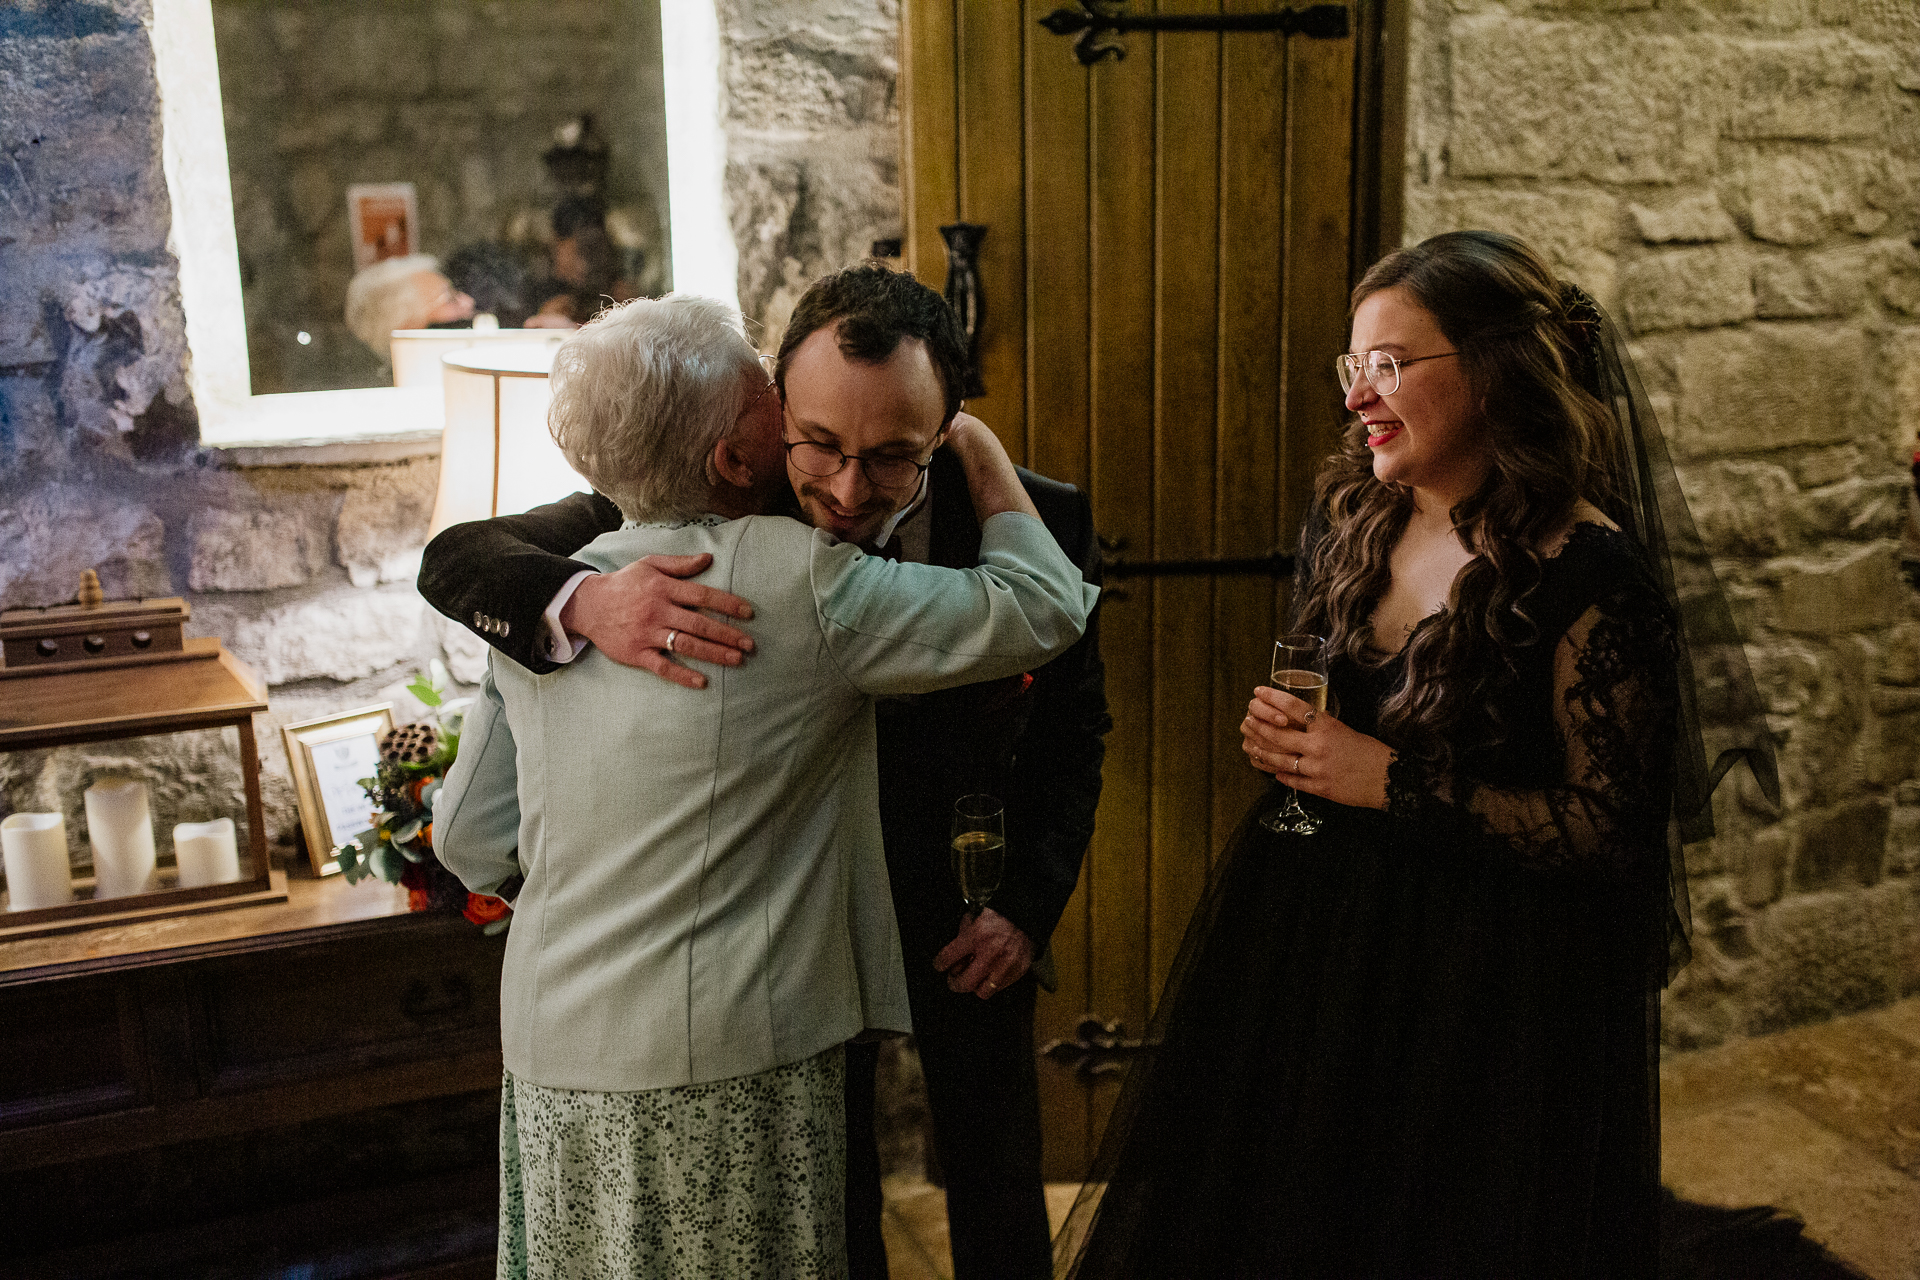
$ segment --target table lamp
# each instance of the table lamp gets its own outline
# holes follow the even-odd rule
[[[556,346],[539,343],[493,344],[442,355],[446,413],[438,491],[429,538],[452,524],[523,511],[590,487],[568,464],[549,433],[546,416],[550,398],[548,379]]]

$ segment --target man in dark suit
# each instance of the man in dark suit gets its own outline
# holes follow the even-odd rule
[[[881,705],[877,716],[883,836],[940,1167],[945,1176],[956,1280],[1051,1275],[1032,1024],[1037,982],[1051,971],[1045,947],[1077,879],[1098,803],[1107,714],[1095,614],[1083,639],[1064,655],[1027,675]],[[942,298],[904,274],[864,265],[819,280],[798,303],[781,346],[772,389],[782,397],[795,516],[877,553],[961,568],[975,563],[981,535],[959,467],[938,446],[960,405],[967,355],[958,326]],[[547,671],[592,641],[612,657],[697,689],[705,677],[672,657],[735,665],[751,647],[751,638],[712,614],[749,618],[750,603],[687,578],[707,567],[701,560],[642,562],[605,576],[563,557],[621,520],[602,496],[578,495],[545,509],[447,530],[427,548],[419,586],[428,601],[528,668]],[[879,1169],[873,1123],[875,1046],[848,1046],[848,1221],[852,1274],[885,1276]],[[985,791],[1005,800],[1009,855],[1001,888],[977,918],[967,919],[946,857],[954,799]],[[1022,470],[1021,477],[1050,531],[1092,581],[1099,559],[1088,500],[1077,489]],[[914,418],[891,373],[902,344],[921,344],[945,388],[945,417],[938,425]]]

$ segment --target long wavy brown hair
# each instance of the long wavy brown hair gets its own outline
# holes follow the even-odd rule
[[[1566,523],[1583,496],[1611,514],[1615,503],[1603,461],[1609,421],[1605,407],[1579,384],[1573,371],[1584,363],[1580,317],[1568,315],[1578,292],[1560,281],[1534,251],[1513,236],[1485,230],[1444,233],[1385,257],[1371,268],[1352,292],[1351,308],[1384,289],[1401,288],[1429,313],[1458,353],[1492,461],[1485,483],[1450,512],[1458,537],[1477,556],[1457,576],[1447,608],[1410,637],[1405,658],[1407,676],[1381,709],[1382,738],[1424,758],[1447,761],[1460,738],[1486,743],[1504,738],[1509,727],[1486,721],[1489,688],[1507,674],[1518,651],[1541,640],[1526,603],[1542,578],[1545,545]],[[1389,556],[1414,510],[1411,489],[1375,478],[1364,426],[1356,419],[1317,477],[1316,490],[1329,530],[1314,549],[1309,585],[1295,611],[1299,628],[1328,637],[1330,655],[1365,663],[1380,661],[1372,645],[1370,616],[1390,584]]]

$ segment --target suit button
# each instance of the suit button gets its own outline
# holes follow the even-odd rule
[[[478,611],[475,611],[473,615],[473,625],[475,629],[484,633],[487,629],[486,617]]]
[[[503,619],[498,621],[498,629],[497,633],[500,637],[505,638],[509,635],[510,629],[510,621]]]

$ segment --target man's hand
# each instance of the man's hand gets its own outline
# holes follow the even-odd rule
[[[949,988],[958,993],[972,993],[986,1000],[1026,975],[1035,954],[1030,938],[1009,920],[990,909],[983,909],[976,918],[963,920],[956,938],[940,951],[933,962],[936,969],[946,974]]]
[[[671,638],[673,654],[719,665],[737,666],[755,646],[750,635],[697,610],[708,610],[744,620],[752,619],[753,607],[743,598],[700,584],[681,580],[707,570],[713,557],[703,554],[695,556],[648,556],[614,572],[585,577],[561,609],[561,623],[570,635],[584,637],[616,662],[643,669],[687,688],[702,689],[707,677],[672,660],[666,647]]]

